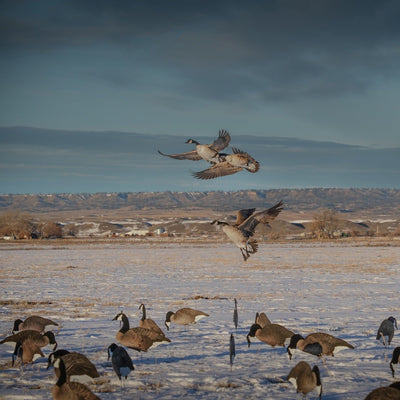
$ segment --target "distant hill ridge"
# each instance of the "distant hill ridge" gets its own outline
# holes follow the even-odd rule
[[[325,188],[312,188],[310,189],[286,189],[225,191],[191,192],[147,192],[105,193],[55,194],[14,194],[0,195],[0,211],[4,212],[13,210],[39,213],[81,210],[113,210],[124,209],[128,210],[207,209],[222,211],[233,211],[241,208],[266,207],[282,199],[285,204],[285,210],[296,212],[310,211],[322,208],[329,208],[344,213],[355,213],[362,212],[366,214],[385,216],[396,218],[400,215],[400,189],[363,189],[355,188],[347,189]]]

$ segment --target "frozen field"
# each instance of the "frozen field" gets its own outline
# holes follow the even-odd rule
[[[101,376],[89,387],[102,399],[301,399],[291,384],[282,381],[296,363],[303,360],[320,366],[324,400],[363,399],[372,389],[393,383],[389,365],[393,348],[400,345],[400,334],[397,330],[389,350],[374,338],[380,322],[391,315],[399,318],[400,247],[344,243],[309,243],[261,244],[259,251],[245,263],[234,245],[178,244],[112,242],[99,244],[61,245],[0,244],[1,282],[0,334],[2,338],[11,333],[13,320],[35,314],[46,316],[60,323],[57,339],[59,348],[82,352],[95,363]],[[355,346],[355,350],[344,350],[334,357],[326,357],[326,362],[308,354],[298,352],[290,362],[285,348],[273,348],[253,338],[251,348],[247,346],[246,336],[257,311],[266,313],[271,320],[304,335],[314,331],[325,331],[346,340]],[[120,323],[111,319],[121,310],[127,314],[133,327],[139,324],[138,305],[143,302],[146,306],[148,317],[157,321],[172,342],[143,353],[128,349],[136,369],[121,386],[107,358],[107,347],[113,342]],[[55,379],[53,369],[46,370],[47,358],[40,359],[33,366],[11,367],[11,346],[0,345],[0,399],[50,399]],[[164,327],[165,313],[187,306],[208,312],[211,316],[185,329],[173,324],[169,332]],[[229,362],[229,339],[232,332],[235,338],[236,356],[232,369]],[[239,326],[236,332],[233,323],[234,298],[238,300]],[[307,398],[317,398],[315,391]],[[44,351],[47,356],[51,350],[48,346]],[[400,377],[400,367],[396,372],[396,378]]]

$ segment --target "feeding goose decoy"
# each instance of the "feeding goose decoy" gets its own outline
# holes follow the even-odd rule
[[[87,383],[100,376],[95,365],[84,355],[80,353],[76,352],[70,352],[64,349],[60,349],[50,354],[48,358],[47,370],[50,366],[54,366],[55,375],[58,377],[60,376],[60,369],[55,367],[55,362],[58,358],[62,357],[66,370],[67,382],[73,382]]]
[[[201,319],[209,316],[210,315],[202,311],[189,308],[183,308],[176,311],[177,312],[168,311],[166,315],[165,325],[169,331],[170,322],[173,322],[180,325],[187,325],[197,323]]]
[[[255,324],[257,324],[261,326],[262,328],[268,325],[272,324],[272,323],[264,312],[260,313],[257,312],[255,318]]]
[[[395,372],[393,365],[396,364],[396,366],[399,362],[400,352],[400,347],[396,347],[393,351],[392,358],[390,362],[390,370],[391,368],[393,378],[394,378]]]
[[[52,395],[54,400],[80,400],[78,399],[87,400],[100,400],[100,398],[90,391],[90,389],[83,384],[78,382],[67,382],[67,377],[66,368],[62,357],[60,357],[55,360],[54,367],[60,370],[60,374],[56,383],[53,387],[52,391]]]
[[[340,351],[347,348],[354,349],[354,346],[342,339],[338,338],[326,333],[320,332],[315,332],[317,333],[312,333],[306,336],[306,338],[298,334],[292,336],[287,350],[290,360],[296,350],[299,350],[319,357],[324,356],[333,356]]]
[[[388,386],[375,389],[366,396],[364,400],[400,400],[400,382],[394,382],[394,383]]]
[[[214,164],[220,162],[221,160],[219,152],[228,146],[230,142],[230,137],[229,133],[225,130],[220,130],[218,137],[213,143],[209,144],[201,144],[197,141],[193,139],[188,139],[185,143],[195,144],[196,148],[193,150],[188,152],[177,154],[165,154],[158,150],[159,154],[172,158],[180,160],[186,159],[188,160],[197,161],[203,159]]]
[[[233,320],[235,328],[237,331],[238,323],[238,313],[237,304],[237,300],[238,299],[234,298],[234,305]]]
[[[142,316],[139,323],[139,326],[148,329],[152,330],[160,334],[161,335],[165,336],[164,332],[162,330],[155,321],[146,317],[146,309],[144,303],[140,304],[139,308],[142,312]]]
[[[164,342],[171,342],[171,340],[165,336],[158,333],[150,329],[139,327],[130,328],[129,321],[126,315],[121,312],[112,319],[122,321],[122,325],[121,329],[117,332],[116,337],[117,341],[121,344],[127,347],[135,350],[140,352],[141,351],[147,352],[149,349],[157,346]]]
[[[41,357],[45,357],[40,347],[34,342],[28,338],[21,343],[17,343],[12,359],[12,366],[14,366],[14,362],[15,360],[14,356],[21,358],[22,365],[32,363]]]
[[[246,337],[248,344],[249,348],[251,343],[250,337],[255,337],[261,341],[273,347],[278,346],[285,346],[285,342],[287,342],[295,334],[283,326],[278,324],[270,324],[263,327],[257,324],[253,324],[250,328],[250,330]]]
[[[119,346],[113,343],[108,347],[108,361],[111,355],[111,362],[114,370],[120,381],[122,376],[127,379],[130,372],[134,370],[134,366],[130,357],[126,350],[121,346]]]
[[[301,361],[292,369],[286,379],[293,384],[296,389],[297,393],[302,393],[304,399],[307,394],[317,388],[318,395],[320,400],[322,395],[322,386],[319,368],[315,365],[311,370],[311,366],[305,361]]]
[[[34,316],[27,317],[24,321],[20,319],[15,319],[12,333],[15,333],[19,331],[26,330],[34,330],[39,332],[44,333],[46,326],[51,325],[58,326],[58,323],[46,318],[39,316],[34,315]]]
[[[224,232],[228,237],[240,250],[245,262],[250,256],[250,255],[256,253],[258,249],[258,245],[257,240],[252,237],[258,224],[268,224],[274,220],[283,209],[283,202],[281,201],[269,209],[257,212],[254,212],[255,209],[240,210],[237,215],[236,223],[232,225],[223,221],[214,220],[211,224],[221,225]]]
[[[392,316],[390,316],[390,317],[382,321],[379,328],[377,333],[376,340],[378,340],[382,338],[383,344],[386,346],[384,347],[389,346],[393,338],[394,334],[394,328],[396,327],[397,330],[397,319]],[[385,337],[386,339],[387,337],[387,343],[386,341]]]
[[[216,163],[209,168],[192,174],[197,179],[207,180],[234,174],[243,170],[247,170],[248,172],[255,173],[259,170],[260,164],[252,157],[247,153],[239,149],[232,147],[233,154],[219,153],[219,157],[220,161]]]

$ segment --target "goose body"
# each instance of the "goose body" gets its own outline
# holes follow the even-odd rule
[[[142,303],[139,307],[140,310],[142,310],[142,317],[140,320],[139,325],[140,327],[152,330],[158,333],[163,336],[165,336],[164,332],[162,330],[155,321],[146,317],[146,309],[144,304]]]
[[[326,333],[320,332],[310,334],[304,338],[298,334],[292,336],[291,340],[287,349],[288,354],[291,360],[293,354],[296,350],[300,350],[307,353],[318,356],[333,356],[340,351],[344,349],[354,349],[354,346],[342,339],[338,338]]]
[[[231,225],[229,223],[222,221],[214,220],[211,224],[221,225],[223,231],[230,240],[240,249],[242,256],[245,262],[250,256],[250,255],[256,253],[258,249],[258,245],[257,240],[253,238],[256,227],[260,224],[267,224],[273,221],[283,209],[283,202],[281,201],[269,209],[257,212],[254,212],[255,209],[240,210],[237,214],[237,219],[235,224]]]
[[[170,322],[173,322],[180,325],[187,325],[197,323],[201,319],[209,316],[210,315],[202,311],[189,308],[182,308],[175,312],[169,311],[166,315],[165,325],[169,331]]]
[[[121,344],[129,348],[131,348],[140,352],[141,351],[147,352],[149,349],[157,346],[164,342],[170,342],[170,339],[150,329],[139,327],[130,328],[129,324],[129,320],[125,314],[121,312],[114,317],[113,320],[118,320],[122,321],[122,325],[121,329],[117,332],[116,337],[117,341]]]
[[[26,330],[33,330],[37,331],[41,333],[44,333],[46,326],[51,325],[57,326],[59,325],[55,322],[49,319],[39,316],[34,315],[27,318],[23,321],[20,319],[15,320],[14,322],[13,331],[11,332],[15,333],[19,331]]]
[[[60,370],[60,375],[56,383],[53,387],[52,392],[52,396],[54,400],[101,400],[92,392],[84,384],[77,382],[67,382],[66,368],[61,356],[55,360],[54,367]]]
[[[400,400],[400,386],[398,382],[396,382],[386,387],[380,387],[376,389],[375,389],[371,392],[365,397],[365,400]]]
[[[228,146],[231,139],[229,133],[225,130],[220,130],[218,138],[214,140],[214,142],[210,144],[201,144],[193,139],[188,139],[185,143],[195,144],[196,146],[194,150],[188,152],[176,154],[165,154],[158,150],[159,154],[172,158],[182,160],[184,159],[188,160],[197,161],[203,159],[208,162],[215,164],[220,162],[221,158],[219,152]]]
[[[207,180],[229,175],[231,175],[243,170],[247,170],[249,172],[254,173],[258,171],[260,167],[259,163],[252,157],[247,153],[234,147],[232,148],[233,154],[227,154],[219,153],[219,159],[220,161],[216,163],[209,168],[208,169],[193,173],[193,176],[198,179]]]
[[[108,348],[108,360],[111,357],[112,366],[120,381],[122,376],[126,379],[130,372],[134,370],[134,366],[130,357],[126,350],[122,346],[118,346],[113,342]]]
[[[21,343],[17,344],[14,352],[13,357],[12,365],[14,365],[14,356],[20,357],[22,365],[32,363],[41,357],[45,357],[41,349],[35,342],[28,338]]]
[[[385,346],[390,344],[394,336],[394,328],[396,327],[397,330],[397,323],[396,319],[392,316],[390,316],[390,317],[382,321],[379,328],[377,333],[376,340],[382,339]],[[386,343],[386,339],[387,337],[387,341]]]
[[[315,389],[318,391],[319,399],[321,399],[322,391],[322,385],[320,376],[320,372],[318,366],[315,366],[311,369],[310,365],[307,362],[301,361],[292,369],[286,379],[293,384],[296,389],[297,393],[302,393],[304,396]]]
[[[67,378],[67,382],[73,382],[87,383],[92,382],[93,378],[97,378],[100,376],[95,365],[84,355],[80,353],[76,352],[70,352],[66,350],[58,350],[50,354],[48,358],[48,369],[52,364],[54,367],[55,374],[58,378],[60,375],[60,370],[54,366],[57,359],[61,357],[65,365]]]
[[[248,347],[250,347],[250,337],[255,337],[261,341],[273,347],[278,346],[285,346],[285,342],[288,342],[290,338],[295,334],[283,326],[278,324],[269,324],[263,327],[257,324],[253,324],[247,336]]]

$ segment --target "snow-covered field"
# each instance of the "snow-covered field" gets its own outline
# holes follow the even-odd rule
[[[400,247],[344,243],[305,243],[261,244],[259,252],[243,263],[239,250],[230,244],[198,244],[110,242],[98,244],[66,244],[60,245],[0,244],[1,284],[0,333],[2,338],[10,334],[14,319],[36,314],[51,318],[61,324],[57,335],[58,347],[84,353],[95,363],[101,376],[90,387],[101,399],[299,399],[292,385],[283,380],[293,366],[301,359],[320,366],[323,389],[322,399],[362,399],[374,388],[393,382],[389,365],[393,348],[400,345],[399,330],[388,350],[374,337],[381,321],[391,315],[399,318]],[[324,331],[344,339],[356,346],[354,350],[345,350],[325,360],[303,353],[297,353],[290,362],[285,348],[273,348],[253,338],[251,348],[247,346],[246,336],[257,311],[266,313],[271,320],[304,335],[314,331]],[[156,320],[172,341],[143,354],[128,349],[136,369],[121,386],[107,358],[107,347],[113,342],[120,323],[111,319],[121,310],[129,316],[131,326],[137,326],[140,318],[138,307],[142,302],[146,305],[148,317]],[[47,361],[44,357],[32,365],[11,367],[11,346],[0,345],[0,399],[50,399],[55,379],[53,369],[46,370]],[[172,324],[169,333],[164,326],[165,314],[186,306],[206,311],[211,316],[186,329]],[[235,338],[236,356],[232,368],[229,362],[229,340],[232,332]],[[238,300],[239,326],[236,331],[233,322],[234,297]],[[47,356],[51,350],[48,346],[44,351]],[[396,378],[400,377],[400,367],[396,372]],[[317,397],[315,391],[308,398]]]

